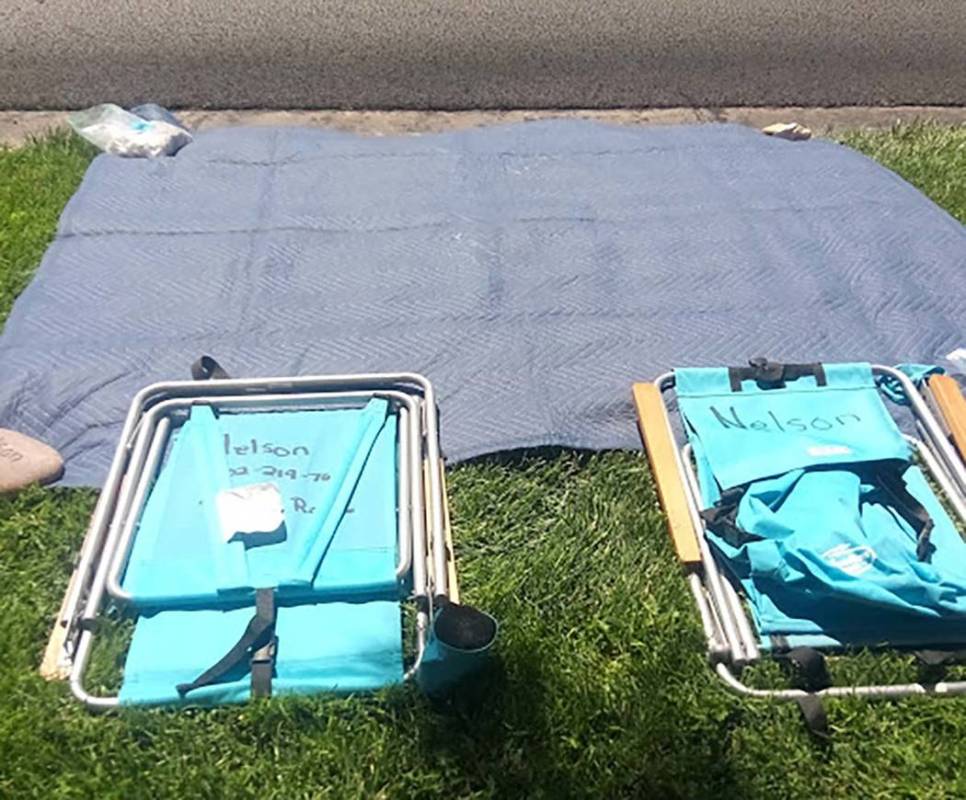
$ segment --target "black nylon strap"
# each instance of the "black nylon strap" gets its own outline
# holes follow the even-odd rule
[[[811,734],[821,741],[829,741],[831,737],[826,710],[821,698],[813,693],[796,699],[796,701],[806,726]]]
[[[905,519],[917,534],[917,544],[916,553],[918,561],[928,561],[934,548],[930,540],[934,524],[927,510],[908,490],[903,475],[908,466],[905,461],[885,461],[871,462],[855,467],[861,479],[883,490],[897,513]]]
[[[786,382],[796,380],[802,377],[811,376],[815,378],[817,386],[823,386],[828,385],[823,365],[817,362],[804,364],[786,364],[768,361],[766,358],[758,357],[749,360],[749,365],[745,367],[729,367],[728,371],[730,388],[734,392],[742,392],[742,382],[746,380],[754,380],[762,388],[785,388]]]
[[[948,666],[965,663],[966,659],[966,650],[957,650],[923,649],[912,652],[919,664],[919,682],[926,684],[935,684],[945,679]]]
[[[809,692],[816,692],[831,686],[831,680],[828,673],[824,657],[818,650],[808,647],[796,647],[781,656],[794,667],[797,686]]]
[[[228,379],[230,376],[213,357],[207,355],[203,355],[191,365],[191,375],[193,380]]]
[[[733,547],[737,548],[749,541],[759,541],[762,537],[744,530],[737,525],[737,515],[740,502],[749,487],[746,485],[726,490],[712,507],[701,511],[700,516],[706,527],[722,538]]]
[[[830,738],[827,715],[821,697],[814,693],[831,686],[831,681],[824,657],[817,649],[806,647],[798,647],[790,650],[781,657],[794,668],[794,684],[809,694],[795,699],[810,734],[821,740],[826,741]]]
[[[925,649],[914,651],[914,655],[919,662],[926,666],[932,667],[952,665],[966,661],[966,649],[962,650],[952,650]]]
[[[238,642],[217,662],[191,682],[177,685],[176,690],[182,698],[189,692],[201,687],[217,683],[230,671],[241,663],[248,661],[252,664],[253,695],[256,689],[254,665],[267,663],[269,668],[267,693],[270,693],[271,669],[274,662],[274,637],[276,614],[274,589],[257,589],[255,612]],[[265,681],[264,668],[259,669],[258,690],[265,692]],[[270,648],[261,658],[256,655],[267,647]],[[271,658],[265,659],[268,654]]]

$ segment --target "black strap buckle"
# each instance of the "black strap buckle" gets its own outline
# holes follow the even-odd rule
[[[240,638],[227,653],[212,666],[192,681],[177,685],[176,690],[182,698],[195,689],[221,682],[238,664],[244,664],[247,658],[251,668],[252,695],[265,696],[271,694],[271,682],[277,644],[275,633],[276,615],[274,588],[261,588],[256,590],[255,613]]]
[[[718,501],[711,507],[700,511],[700,516],[706,528],[721,537],[733,547],[739,548],[747,542],[759,540],[763,537],[740,528],[737,523],[737,517],[740,504],[748,489],[749,483],[723,491]]]
[[[194,380],[219,380],[230,379],[229,375],[219,363],[216,359],[208,355],[203,355],[191,365],[191,375]]]
[[[252,697],[270,697],[272,693],[272,680],[274,676],[274,670],[278,640],[274,634],[266,644],[253,650],[250,661],[250,684]]]
[[[824,657],[819,651],[808,647],[797,647],[780,656],[792,669],[793,684],[807,693],[797,698],[796,702],[809,732],[820,741],[828,741],[830,737],[829,723],[822,699],[818,692],[832,685]]]
[[[260,664],[274,664],[277,651],[278,640],[277,636],[273,636],[271,640],[263,646],[253,651],[250,661],[251,665]]]
[[[746,380],[753,380],[763,389],[785,388],[787,381],[793,381],[806,376],[814,376],[817,386],[825,386],[827,382],[822,363],[794,364],[769,361],[766,357],[756,357],[751,359],[746,367],[728,367],[729,381],[731,390],[739,393],[742,389],[742,382]]]
[[[754,380],[762,382],[779,382],[783,380],[785,369],[785,365],[777,362],[772,362],[764,357],[757,357],[749,360],[749,368],[753,375]]]

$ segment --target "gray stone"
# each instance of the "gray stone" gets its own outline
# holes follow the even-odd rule
[[[33,483],[48,483],[60,477],[63,471],[63,460],[59,453],[51,447],[37,440],[12,430],[0,428],[0,492],[14,491]]]

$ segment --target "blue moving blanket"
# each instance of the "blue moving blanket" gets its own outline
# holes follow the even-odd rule
[[[18,301],[0,340],[0,424],[40,437],[66,455],[65,484],[101,484],[130,398],[152,381],[187,377],[188,365],[202,353],[214,354],[235,376],[260,376],[404,369],[425,372],[439,388],[444,447],[451,461],[508,448],[555,445],[601,449],[639,447],[628,386],[670,365],[737,364],[754,355],[795,362],[817,360],[943,363],[944,355],[964,345],[966,245],[964,228],[895,175],[842,146],[822,141],[786,142],[738,126],[623,127],[571,119],[418,136],[368,137],[327,130],[244,128],[203,132],[173,159],[141,160],[99,156],[69,206],[36,278]]]

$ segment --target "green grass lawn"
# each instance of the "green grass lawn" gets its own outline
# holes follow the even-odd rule
[[[373,697],[278,699],[211,711],[129,711],[113,716],[91,716],[71,699],[65,685],[45,683],[35,672],[95,496],[91,491],[31,489],[0,500],[0,797],[159,798],[454,797],[966,797],[966,700],[839,701],[828,704],[835,740],[826,748],[809,739],[795,707],[738,699],[725,692],[704,661],[700,624],[666,536],[645,460],[639,454],[616,453],[588,456],[566,452],[511,460],[492,459],[451,470],[450,491],[464,600],[492,611],[502,622],[498,666],[458,701],[435,707],[408,687]],[[92,151],[67,136],[54,136],[18,150],[0,151],[0,320],[28,280],[53,232],[59,213],[81,178]],[[881,133],[857,133],[842,138],[903,175],[966,222],[966,129],[914,126]],[[888,677],[908,668],[901,660],[864,656],[844,675]]]

